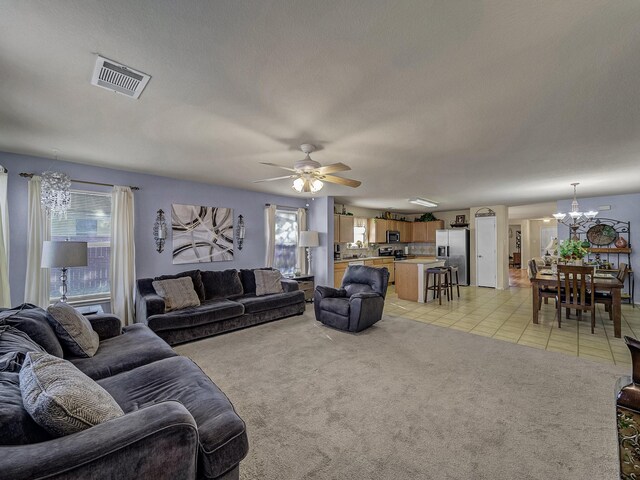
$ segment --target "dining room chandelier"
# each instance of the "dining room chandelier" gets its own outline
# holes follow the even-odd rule
[[[41,178],[41,205],[47,212],[54,217],[60,217],[65,216],[70,203],[70,196],[71,180],[68,175],[60,172],[48,171],[42,173]]]
[[[572,183],[574,194],[571,209],[568,213],[559,212],[553,214],[553,217],[560,223],[570,228],[572,233],[571,240],[578,240],[577,230],[585,223],[592,220],[598,213],[598,211],[592,210],[585,212],[580,211],[580,208],[576,196],[576,188],[579,183]]]

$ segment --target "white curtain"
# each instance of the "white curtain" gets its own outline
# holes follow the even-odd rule
[[[9,230],[8,226],[9,222],[7,200],[8,174],[4,172],[4,168],[0,165],[0,307],[11,307],[10,289],[9,280]]]
[[[28,181],[28,189],[27,264],[25,286],[25,302],[34,304],[45,309],[49,304],[50,269],[41,267],[42,250],[43,242],[51,239],[51,225],[49,216],[41,205],[41,178],[35,175]]]
[[[120,318],[125,326],[134,322],[135,269],[134,217],[134,200],[133,193],[129,187],[114,186],[112,193],[111,242],[110,277],[111,291],[111,312]]]
[[[298,247],[296,250],[296,271],[303,273],[307,272],[305,252],[305,247]],[[307,216],[305,208],[297,208],[298,232],[298,244],[300,237],[300,232],[307,230]]]
[[[265,267],[273,267],[275,252],[275,228],[276,206],[272,204],[265,208],[265,225],[266,247]]]

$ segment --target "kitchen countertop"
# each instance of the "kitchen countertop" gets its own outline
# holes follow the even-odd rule
[[[427,264],[439,262],[442,262],[442,260],[437,260],[436,257],[422,257],[418,258],[402,260],[398,260],[397,263],[412,264]]]
[[[423,260],[428,259],[435,260],[435,257],[418,257],[417,255],[415,259],[396,260],[393,256],[369,256],[371,257],[352,258],[348,259],[334,260],[334,264],[343,263],[347,263],[355,261],[362,261],[378,259],[391,259],[397,262],[403,261],[404,262],[421,259]]]

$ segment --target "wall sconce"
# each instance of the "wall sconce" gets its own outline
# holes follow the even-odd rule
[[[156,249],[159,254],[164,250],[164,246],[167,232],[166,229],[166,225],[164,212],[161,208],[157,212],[157,216],[155,221],[153,230],[154,238],[156,245]]]
[[[242,250],[243,246],[243,242],[245,237],[245,226],[244,222],[243,215],[239,215],[238,217],[236,229],[235,233],[237,245],[238,250]]]

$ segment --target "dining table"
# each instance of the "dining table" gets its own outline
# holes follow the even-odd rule
[[[595,291],[610,293],[612,298],[612,318],[614,326],[614,336],[621,339],[621,292],[624,285],[615,276],[609,273],[600,273],[596,272],[593,279]],[[538,325],[539,288],[545,286],[557,288],[558,284],[557,274],[549,270],[540,270],[531,281],[533,301],[532,305],[533,313],[533,323]]]

